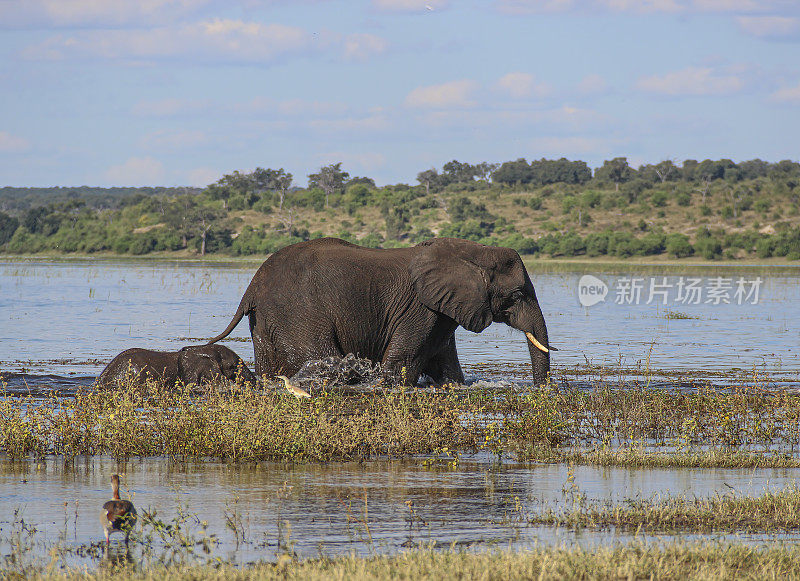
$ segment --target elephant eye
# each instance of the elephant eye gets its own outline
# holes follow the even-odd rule
[[[522,300],[524,295],[522,291],[518,289],[511,294],[510,298],[516,302]]]

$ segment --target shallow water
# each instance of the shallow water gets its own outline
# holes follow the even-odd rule
[[[553,357],[554,376],[576,369],[653,373],[697,379],[731,375],[744,379],[766,373],[781,382],[800,385],[800,271],[794,268],[720,269],[699,271],[650,267],[594,273],[609,289],[604,302],[586,308],[579,301],[579,282],[586,269],[572,271],[531,273],[548,325],[551,343],[560,349]],[[225,328],[258,265],[254,264],[211,264],[178,262],[24,261],[0,261],[0,372],[33,375],[17,379],[15,383],[34,382],[39,375],[80,376],[88,384],[114,355],[129,347],[175,350],[187,344],[199,343]],[[523,334],[495,323],[479,335],[458,328],[457,340],[460,357],[471,381],[487,377],[480,367],[488,363],[495,367],[488,377],[529,380],[529,358]],[[251,364],[253,357],[247,324],[241,323],[226,343]],[[736,304],[736,280],[761,280],[756,304],[750,304],[754,297]],[[696,279],[702,293],[697,304],[680,300],[678,286]],[[718,279],[730,282],[726,303],[715,304],[709,294]],[[642,287],[638,303],[621,291],[628,280]],[[667,311],[692,318],[667,319]]]
[[[593,545],[631,540],[631,532],[583,531],[525,525],[523,516],[564,502],[569,467],[561,465],[493,465],[484,457],[461,462],[454,470],[425,468],[422,458],[397,461],[295,465],[268,463],[233,465],[217,461],[174,463],[166,458],[147,458],[118,463],[110,458],[96,457],[66,462],[61,458],[16,462],[0,459],[0,553],[8,553],[7,537],[21,519],[37,527],[36,539],[78,551],[67,559],[72,564],[97,563],[97,554],[78,550],[103,538],[97,520],[100,506],[109,496],[108,476],[116,471],[124,472],[123,483],[141,510],[151,506],[165,522],[177,517],[177,507],[198,518],[183,523],[193,535],[200,535],[199,521],[208,521],[208,532],[218,535],[220,544],[211,555],[240,562],[271,558],[292,548],[298,555],[391,552],[420,543],[466,546],[528,547],[540,543]],[[554,345],[560,349],[552,358],[556,381],[589,385],[600,376],[609,381],[640,377],[649,385],[685,387],[704,380],[722,386],[733,380],[800,388],[800,271],[790,268],[690,270],[641,267],[598,272],[584,265],[573,270],[530,270]],[[226,326],[258,264],[81,261],[0,261],[0,373],[12,391],[44,394],[54,390],[67,394],[92,383],[104,365],[119,352],[132,346],[173,350],[217,334]],[[588,499],[622,501],[659,494],[707,496],[719,493],[757,494],[795,482],[800,470],[646,469],[575,467],[575,484]],[[457,331],[458,350],[470,383],[529,382],[528,352],[522,333],[494,324],[481,334]],[[757,303],[679,302],[676,292],[682,282],[694,277],[705,290],[720,279],[761,278]],[[584,274],[593,274],[609,288],[606,300],[588,308],[579,302],[579,282]],[[240,324],[226,343],[252,364],[247,324]],[[643,297],[635,304],[615,300],[619,287],[634,278],[642,279]],[[667,304],[647,300],[650,281],[666,291]],[[245,540],[238,545],[225,520],[239,517]],[[749,535],[753,543],[798,535]],[[47,549],[39,544],[32,554],[47,560]],[[135,545],[133,558],[141,559],[142,547]],[[680,319],[666,319],[666,312],[680,313]]]
[[[569,504],[566,494],[569,467],[558,465],[496,465],[484,460],[464,461],[454,469],[428,469],[418,460],[289,465],[270,463],[237,465],[216,461],[175,464],[164,458],[147,458],[118,463],[109,458],[93,457],[66,463],[59,459],[19,462],[0,461],[0,538],[7,538],[15,515],[36,527],[38,536],[72,550],[103,540],[98,518],[101,504],[110,497],[109,473],[123,472],[123,497],[131,496],[140,513],[155,510],[164,523],[177,518],[179,505],[190,518],[182,525],[189,536],[200,537],[200,521],[208,522],[207,534],[217,534],[219,543],[210,555],[199,554],[198,558],[222,557],[239,563],[271,559],[291,549],[300,557],[348,554],[394,553],[411,546],[433,543],[438,546],[526,548],[538,545],[593,545],[631,541],[635,535],[629,531],[577,531],[561,528],[525,525],[527,516]],[[794,481],[800,470],[643,469],[575,467],[573,484],[588,501],[648,498],[657,495],[711,496],[717,494],[761,494],[766,490],[777,490]],[[226,527],[226,516],[238,521],[242,535],[238,547],[233,531]],[[72,555],[66,559],[73,565],[96,561],[96,557]],[[141,558],[142,547],[134,545],[132,557]],[[753,543],[762,540],[758,535],[749,537]],[[0,553],[8,549],[0,540]],[[780,535],[784,540],[798,535]]]

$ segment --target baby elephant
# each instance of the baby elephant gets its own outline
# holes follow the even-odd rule
[[[155,351],[138,348],[132,348],[124,351],[115,357],[102,372],[98,379],[98,383],[107,385],[123,380],[130,375],[135,376],[137,382],[144,382],[147,376],[171,387],[178,379],[186,384],[212,380],[219,376],[236,381],[238,373],[239,381],[255,383],[257,379],[236,353],[227,347],[216,345],[187,346],[176,352]]]

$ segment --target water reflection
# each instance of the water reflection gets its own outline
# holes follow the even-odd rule
[[[587,308],[578,301],[578,281],[585,272],[595,272],[585,265],[576,265],[570,270],[531,272],[549,328],[552,343],[561,350],[553,357],[555,375],[577,368],[659,370],[685,376],[727,374],[736,369],[742,378],[768,373],[785,383],[800,383],[800,323],[800,275],[795,268],[749,269],[736,268],[694,271],[689,266],[671,270],[653,266],[637,266],[635,271],[621,269],[597,274],[610,286],[606,301]],[[174,350],[184,345],[199,342],[225,328],[258,264],[216,264],[164,262],[32,261],[0,261],[0,372],[66,376],[95,376],[114,355],[129,347]],[[615,282],[633,274],[646,280],[666,275],[673,286],[678,278],[699,277],[703,286],[720,277],[762,277],[758,304],[662,304],[657,300],[647,304],[647,289],[638,304],[617,304],[613,299]],[[481,366],[487,362],[508,368],[510,379],[525,380],[530,357],[522,333],[495,323],[481,334],[457,330],[458,352],[472,381],[483,378]],[[227,344],[252,365],[252,354],[247,325],[241,324]],[[676,311],[691,318],[667,318],[667,313]]]
[[[12,524],[9,517],[18,508],[27,523],[33,523],[42,539],[57,540],[72,553],[65,559],[74,564],[99,558],[104,542],[96,514],[108,496],[107,483],[109,473],[124,472],[122,497],[132,496],[144,523],[149,512],[165,523],[179,523],[185,536],[199,541],[193,550],[198,558],[220,556],[241,563],[259,559],[272,559],[289,549],[301,557],[355,553],[367,555],[375,551],[392,553],[419,544],[525,548],[538,544],[578,543],[586,546],[630,540],[632,533],[624,531],[580,531],[525,525],[526,516],[564,505],[570,468],[562,465],[494,465],[484,461],[464,461],[454,470],[428,470],[420,460],[294,465],[271,463],[239,465],[216,461],[176,464],[165,458],[144,458],[119,463],[103,456],[65,462],[61,459],[16,462],[0,460],[0,515],[0,537],[6,539]],[[800,475],[799,469],[736,470],[732,469],[643,469],[575,467],[571,486],[576,486],[587,501],[608,500],[616,502],[662,494],[704,497],[730,493],[758,495],[787,486]],[[121,559],[164,558],[166,549],[156,542],[156,549],[132,542],[130,555],[121,554],[125,545],[114,541],[106,563]],[[199,539],[216,535],[217,544],[205,554]],[[152,529],[138,527],[139,533],[152,535]]]

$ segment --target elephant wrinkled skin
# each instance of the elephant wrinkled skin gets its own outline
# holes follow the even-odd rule
[[[131,375],[139,382],[144,382],[147,377],[162,382],[169,387],[179,380],[186,384],[212,381],[220,377],[224,377],[230,380],[236,380],[238,375],[240,380],[255,383],[255,377],[236,353],[227,347],[219,345],[187,346],[176,352],[155,351],[138,348],[127,349],[115,357],[102,372],[98,379],[99,384],[107,385],[122,381]]]
[[[225,337],[248,315],[255,356],[256,375],[294,375],[307,361],[351,353],[381,363],[385,372],[395,375],[404,373],[406,381],[414,385],[422,373],[439,383],[464,380],[453,334],[459,325],[477,334],[493,322],[501,322],[526,333],[535,382],[545,383],[550,366],[547,329],[531,280],[516,250],[487,246],[464,240],[448,238],[431,239],[411,248],[369,249],[330,237],[287,246],[270,256],[255,273],[228,328],[209,341],[209,345]]]

